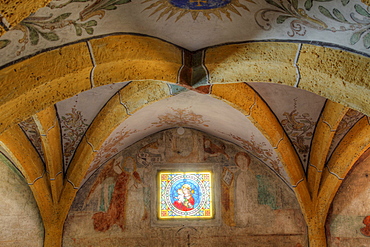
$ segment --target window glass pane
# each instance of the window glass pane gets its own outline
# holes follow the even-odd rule
[[[158,207],[159,211],[158,215],[159,219],[193,218],[202,218],[206,219],[213,218],[212,183],[212,174],[210,171],[200,172],[169,172],[161,171],[158,173],[159,185],[159,203]]]

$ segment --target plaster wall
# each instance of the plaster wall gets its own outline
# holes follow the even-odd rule
[[[32,192],[23,177],[9,161],[0,152],[0,196],[1,200],[0,207],[0,246],[5,247],[9,246],[13,247],[28,246],[32,247],[43,246],[44,230],[38,208],[33,196]]]

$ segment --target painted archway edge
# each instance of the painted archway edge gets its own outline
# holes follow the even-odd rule
[[[135,80],[156,80],[171,83],[177,83],[179,71],[183,65],[182,56],[182,49],[164,41],[155,38],[135,35],[126,35],[122,34],[95,39],[58,48],[54,50],[44,52],[25,60],[6,67],[0,70],[0,134],[12,124],[23,121],[28,117],[60,101],[71,97],[79,93],[96,87],[113,83]],[[232,44],[206,49],[205,56],[205,66],[209,73],[209,84],[217,84],[243,82],[267,82],[278,83],[296,87],[307,90],[349,107],[370,115],[370,72],[370,58],[356,54],[324,47],[303,44],[271,42]]]

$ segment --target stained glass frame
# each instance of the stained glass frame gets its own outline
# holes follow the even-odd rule
[[[152,174],[153,179],[151,189],[151,224],[154,226],[161,226],[165,227],[176,226],[182,226],[186,225],[191,226],[215,226],[221,224],[221,219],[220,182],[221,164],[214,164],[205,163],[201,164],[193,163],[179,163],[177,164],[158,164],[153,166]],[[174,204],[175,200],[179,200],[178,190],[183,187],[184,184],[188,184],[190,189],[195,193],[191,195],[194,197],[194,211],[188,209],[185,213],[173,216],[171,212],[161,217],[161,203],[161,175],[167,175],[170,174],[174,174],[181,177],[179,179],[175,180],[171,183],[169,179],[162,189],[163,190],[172,191],[172,199],[170,193],[168,199],[162,199],[162,203],[167,201],[167,206],[178,209]],[[203,184],[197,185],[200,180],[191,176],[200,177],[209,174],[209,179],[203,177],[203,181],[210,182],[207,185]],[[209,196],[210,197],[201,199],[201,193],[204,193],[204,187],[210,189]],[[183,178],[184,175],[189,176],[184,182]],[[203,210],[204,214],[200,214],[198,213]],[[209,202],[209,206],[204,205]],[[188,179],[192,177],[193,181]]]
[[[213,175],[211,171],[193,171],[189,172],[173,171],[159,171],[157,176],[159,188],[157,188],[159,194],[158,197],[158,219],[180,219],[184,218],[211,219],[214,217],[213,192],[212,179]]]

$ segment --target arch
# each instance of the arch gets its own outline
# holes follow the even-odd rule
[[[113,96],[99,113],[85,134],[75,153],[67,172],[61,196],[59,208],[61,217],[64,222],[66,216],[77,192],[77,190],[88,169],[91,162],[104,142],[116,127],[133,113],[141,108],[154,102],[171,96],[169,88],[167,84],[153,81],[134,81],[122,89]]]
[[[71,97],[83,91],[99,86],[114,83],[133,80],[161,80],[176,83],[178,71],[181,67],[182,59],[181,50],[173,45],[154,38],[131,35],[118,35],[74,44],[39,54],[28,59],[4,68],[0,72],[0,89],[1,93],[0,102],[0,134],[11,125],[23,121],[28,117],[60,101]]]
[[[307,181],[299,158],[287,135],[279,122],[263,100],[259,96],[258,94],[245,83],[236,83],[232,84],[221,84],[212,86],[212,96],[220,99],[242,112],[263,134],[275,149],[284,166],[287,173],[291,180],[291,184],[294,190],[306,221],[310,214],[310,208],[311,198],[308,189]]]
[[[331,48],[305,44],[272,42],[259,42],[255,43],[246,43],[221,46],[207,49],[205,57],[205,65],[209,71],[210,83],[215,84],[242,82],[267,82],[278,83],[297,87],[318,94],[335,102],[340,103],[369,115],[370,115],[370,85],[368,82],[370,79],[369,69],[370,65],[370,58],[345,51]]]
[[[312,143],[309,164],[307,171],[307,176],[309,183],[311,195],[314,198],[316,198],[319,190],[322,174],[326,161],[330,146],[332,143],[336,130],[342,119],[348,110],[348,108],[340,104],[328,100],[325,105],[324,109],[318,122],[315,130],[315,134]]]

